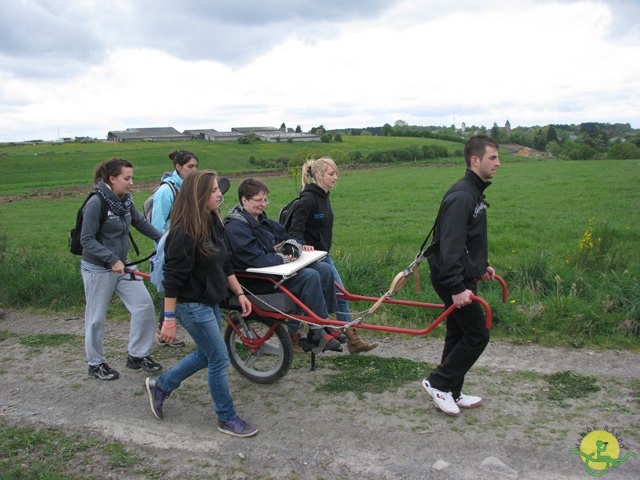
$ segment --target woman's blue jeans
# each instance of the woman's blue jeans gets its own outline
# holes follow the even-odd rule
[[[336,315],[337,319],[343,321],[347,322],[351,322],[352,320],[349,307],[349,302],[342,297],[337,295],[337,307]],[[341,278],[333,260],[328,254],[323,260],[323,261],[331,266],[333,274],[334,280],[340,286],[344,287],[344,284]],[[337,294],[339,291],[337,288],[336,290]]]
[[[229,388],[228,376],[229,358],[222,332],[222,319],[220,309],[218,305],[213,306],[200,303],[180,303],[176,304],[176,317],[182,327],[187,331],[194,341],[197,347],[194,352],[185,356],[173,367],[157,379],[157,385],[164,393],[170,393],[179,387],[182,381],[208,366],[208,383],[216,414],[218,419],[224,422],[233,420],[236,416]]]

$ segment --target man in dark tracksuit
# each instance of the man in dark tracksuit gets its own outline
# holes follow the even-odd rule
[[[465,375],[481,355],[489,341],[489,335],[484,314],[480,304],[471,300],[471,295],[476,295],[478,279],[495,280],[495,271],[488,263],[486,210],[488,206],[483,192],[489,186],[497,168],[500,164],[497,142],[486,136],[474,136],[466,143],[464,152],[467,169],[464,177],[452,186],[445,195],[440,206],[433,241],[427,251],[433,287],[447,308],[453,304],[457,307],[447,319],[445,341],[440,365],[421,383],[440,410],[449,416],[457,416],[462,408],[476,408],[483,402],[480,397],[462,394],[462,388]]]

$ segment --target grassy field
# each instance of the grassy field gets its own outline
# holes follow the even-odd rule
[[[574,161],[539,160],[517,161],[503,152],[503,162],[493,184],[486,192],[489,205],[490,261],[510,285],[509,303],[501,305],[496,284],[484,286],[481,295],[489,300],[494,310],[495,333],[518,341],[533,341],[549,344],[596,345],[638,348],[640,331],[640,257],[637,246],[640,236],[639,189],[640,161]],[[385,292],[395,274],[411,262],[434,220],[443,192],[464,173],[462,158],[450,158],[443,162],[365,169],[342,169],[337,188],[330,194],[336,217],[333,255],[349,290],[376,296]],[[0,148],[0,196],[25,194],[33,190],[89,185],[94,165],[103,159],[118,155],[134,162],[136,179],[157,178],[169,165],[167,154],[172,147],[191,148],[199,154],[202,167],[214,167],[224,175],[250,170],[249,156],[292,156],[296,149],[316,149],[316,154],[326,154],[335,149],[367,151],[389,149],[407,144],[422,145],[434,141],[422,139],[393,139],[377,137],[345,137],[343,144],[256,144],[248,146],[194,142],[175,144],[98,144]],[[6,307],[81,310],[84,300],[77,267],[80,260],[67,252],[67,237],[82,197],[65,195],[55,198],[22,198],[0,204],[0,301]],[[272,191],[267,212],[272,219],[300,188],[294,179],[284,175],[264,177]],[[423,325],[423,314],[385,309],[375,321],[410,326]],[[417,296],[409,283],[399,295],[407,298],[436,299],[428,283],[428,266],[422,266],[423,293]],[[231,208],[236,202],[235,187],[241,177],[235,177],[225,202]],[[139,209],[150,191],[140,191],[133,196]],[[152,250],[151,243],[137,234],[144,254]],[[461,145],[439,141],[453,152]]]
[[[162,172],[173,168],[167,154],[174,149],[190,149],[198,155],[201,168],[212,168],[226,174],[238,173],[257,169],[250,162],[251,156],[258,160],[276,159],[282,157],[294,159],[329,155],[335,158],[345,157],[350,152],[359,151],[364,155],[376,150],[384,150],[409,146],[438,145],[445,146],[451,153],[462,148],[462,144],[436,140],[428,140],[416,138],[368,137],[345,137],[344,141],[327,144],[318,142],[272,143],[258,142],[248,145],[241,145],[236,142],[214,142],[193,140],[184,142],[150,142],[114,143],[99,142],[87,144],[73,143],[50,143],[32,146],[24,145],[15,146],[7,145],[0,146],[0,195],[15,195],[37,190],[83,185],[89,185],[96,165],[109,158],[118,157],[128,159],[134,164],[136,181],[160,178]]]

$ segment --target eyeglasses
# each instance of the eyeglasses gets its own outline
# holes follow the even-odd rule
[[[262,203],[263,203],[266,205],[270,204],[269,203],[269,200],[266,198],[260,199],[251,198],[247,199],[255,202],[259,204]]]

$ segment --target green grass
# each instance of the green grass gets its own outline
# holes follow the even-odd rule
[[[0,472],[3,480],[75,480],[100,478],[117,468],[120,475],[140,475],[144,474],[145,478],[162,478],[163,472],[147,469],[143,473],[140,469],[141,459],[129,451],[122,443],[108,443],[82,435],[69,435],[52,427],[42,428],[12,426],[0,420]]]
[[[551,387],[548,393],[549,399],[560,402],[568,398],[580,399],[589,394],[599,391],[601,389],[596,383],[596,378],[592,376],[583,376],[570,371],[564,371],[545,376],[546,380]]]
[[[493,306],[494,336],[549,345],[594,346],[637,349],[640,345],[640,256],[637,249],[640,233],[640,194],[640,160],[602,161],[517,160],[503,153],[503,162],[491,187],[487,189],[490,261],[509,284],[509,303],[501,304],[498,284],[483,284],[479,293]],[[435,218],[442,195],[464,172],[463,159],[453,157],[437,165],[420,164],[366,169],[341,169],[337,187],[330,193],[335,215],[333,256],[349,291],[376,296],[385,292],[394,276],[412,261]],[[136,175],[145,170],[151,178],[158,178],[170,163],[166,155],[171,148],[193,148],[200,155],[202,167],[213,166],[223,174],[246,170],[250,165],[239,157],[293,155],[311,148],[324,155],[334,149],[366,151],[433,142],[425,139],[400,139],[377,137],[346,137],[342,144],[254,144],[248,146],[207,142],[69,145],[0,148],[0,185],[3,194],[53,186],[88,185],[94,163],[113,155],[129,157],[136,166]],[[81,312],[85,301],[78,267],[80,259],[67,252],[67,239],[82,197],[65,195],[55,198],[26,198],[0,204],[0,303],[5,307]],[[384,305],[370,321],[376,323],[422,329],[432,312]],[[270,188],[268,215],[276,219],[280,208],[294,198],[300,185],[288,175],[270,176],[263,176]],[[428,281],[428,265],[421,266],[422,294],[415,294],[411,280],[396,297],[439,302]],[[133,232],[144,255],[152,251],[153,242]],[[240,178],[234,178],[225,202],[230,208],[238,201],[234,192]],[[150,191],[135,193],[135,204],[140,208]],[[111,309],[124,316],[124,308],[115,301]],[[461,145],[444,141],[452,151]],[[354,310],[367,308],[357,303]]]
[[[71,334],[39,334],[37,335],[28,335],[21,338],[19,342],[23,345],[35,348],[48,347],[57,347],[66,344],[82,345],[82,340],[81,338]]]
[[[369,393],[381,393],[385,391],[393,391],[408,382],[423,378],[425,373],[434,368],[425,362],[417,362],[401,358],[384,358],[376,356],[350,356],[332,356],[323,361],[330,362],[333,368],[340,372],[329,377],[326,382],[317,387],[317,391],[335,393],[352,392],[359,396]]]
[[[241,145],[236,142],[215,142],[196,140],[181,142],[144,142],[114,143],[98,142],[90,144],[62,143],[50,143],[34,146],[24,145],[16,146],[0,145],[0,195],[17,195],[34,191],[82,185],[90,187],[96,165],[112,157],[126,158],[134,165],[135,180],[159,179],[163,172],[173,169],[168,153],[174,149],[190,149],[196,153],[200,161],[200,168],[208,168],[229,174],[260,169],[250,162],[251,156],[258,160],[274,160],[281,157],[292,159],[302,159],[312,156],[330,155],[335,158],[346,158],[351,151],[359,151],[364,155],[376,150],[385,150],[408,146],[438,145],[445,146],[451,153],[462,148],[458,143],[430,139],[383,137],[345,137],[343,142],[326,144],[318,142],[271,143],[257,142],[250,145]]]

